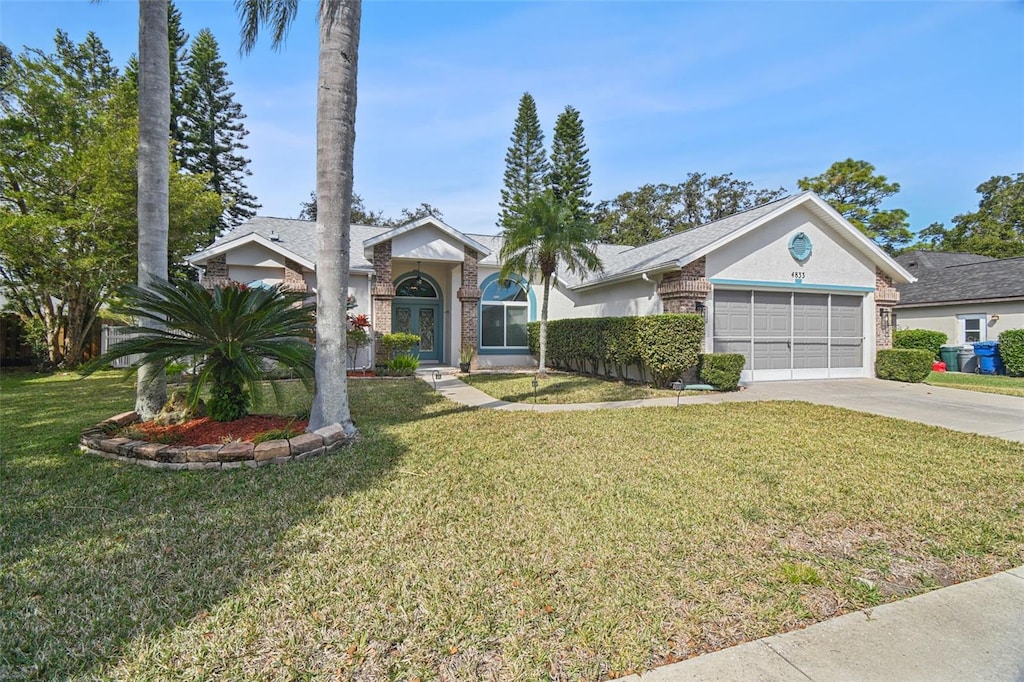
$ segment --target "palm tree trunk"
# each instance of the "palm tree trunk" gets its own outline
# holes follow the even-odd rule
[[[346,305],[349,271],[353,155],[355,136],[357,61],[360,25],[361,4],[359,0],[322,0],[319,26],[320,38],[317,114],[317,295],[315,389],[309,425],[310,431],[334,424],[340,424],[349,436],[356,432],[351,419],[347,389],[346,364]]]
[[[547,328],[548,310],[549,295],[552,275],[545,275],[543,278],[543,285],[542,302],[539,335],[539,374],[543,376],[547,374],[546,355]]]
[[[138,98],[139,120],[138,165],[138,286],[148,289],[154,281],[167,281],[168,243],[169,159],[168,142],[170,122],[170,90],[169,51],[166,0],[139,0],[139,77]],[[166,402],[166,380],[162,367],[147,365],[139,369],[136,396],[136,410],[143,419],[151,419]]]

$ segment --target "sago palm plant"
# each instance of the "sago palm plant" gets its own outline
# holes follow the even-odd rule
[[[314,348],[310,341],[314,327],[313,308],[303,305],[304,293],[287,290],[278,285],[267,288],[252,288],[235,284],[208,290],[195,282],[176,283],[152,283],[149,288],[127,287],[113,310],[134,320],[135,324],[126,328],[129,338],[116,344],[86,368],[89,373],[117,359],[133,355],[141,356],[138,364],[167,368],[168,364],[193,358],[200,362],[190,384],[189,403],[196,406],[202,387],[210,384],[207,414],[216,421],[228,421],[245,416],[266,373],[264,362],[268,359],[293,370],[300,379],[308,382],[314,374]]]

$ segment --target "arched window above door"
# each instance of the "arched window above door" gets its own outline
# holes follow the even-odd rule
[[[438,294],[433,284],[425,278],[418,275],[411,275],[404,278],[398,282],[395,288],[395,296],[400,297],[429,298],[439,298]]]

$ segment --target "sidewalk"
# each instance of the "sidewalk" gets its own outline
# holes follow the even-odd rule
[[[775,682],[794,680],[819,682],[851,680],[866,681],[993,681],[1018,682],[1024,679],[1024,568],[1018,568],[981,579],[948,587],[920,596],[835,618],[800,630],[761,639],[626,678],[632,682],[664,682],[748,680]]]

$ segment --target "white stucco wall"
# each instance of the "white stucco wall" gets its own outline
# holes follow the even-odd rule
[[[230,250],[225,253],[225,259],[228,266],[251,266],[284,268],[285,260],[281,255],[257,243],[249,243]]]
[[[392,258],[400,258],[426,260],[462,261],[464,257],[464,249],[463,244],[434,227],[428,225],[396,236],[392,240]]]
[[[706,277],[711,278],[765,282],[795,283],[794,273],[804,273],[803,285],[819,285],[875,287],[875,267],[868,258],[853,249],[844,238],[803,207],[796,208],[709,254],[706,259]],[[789,252],[789,240],[798,232],[804,232],[810,239],[813,246],[811,257],[803,263],[797,262]]]
[[[896,309],[897,321],[897,329],[926,329],[946,333],[950,344],[958,344],[962,342],[962,326],[958,315],[985,315],[987,323],[982,326],[988,340],[996,341],[1001,331],[1024,328],[1024,299],[1019,301],[915,307],[900,307]]]

